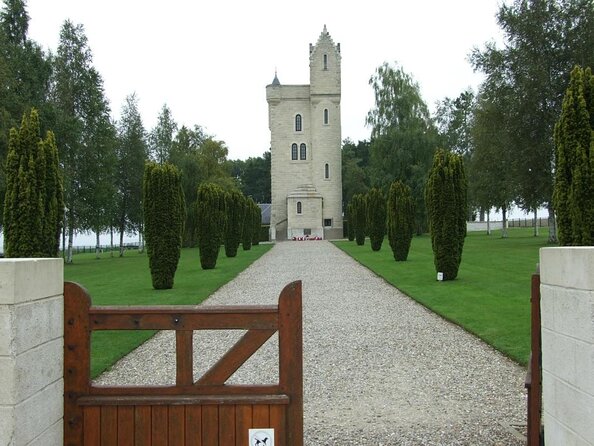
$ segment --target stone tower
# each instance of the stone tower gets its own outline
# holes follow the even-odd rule
[[[272,83],[265,88],[269,107],[269,126],[271,133],[271,176],[272,180],[271,240],[283,240],[306,236],[326,238],[342,238],[342,227],[341,128],[340,108],[341,90],[341,63],[340,44],[334,44],[325,26],[317,42],[309,47],[310,85],[281,85],[276,74]]]

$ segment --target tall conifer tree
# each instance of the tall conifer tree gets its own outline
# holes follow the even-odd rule
[[[389,242],[393,252],[394,257],[396,261],[403,261],[407,260],[414,229],[414,206],[410,188],[400,181],[396,181],[391,185],[388,196],[387,205],[387,230]]]

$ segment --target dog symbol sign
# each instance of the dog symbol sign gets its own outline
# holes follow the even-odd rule
[[[274,446],[274,429],[265,429],[259,428],[261,429],[249,429],[249,446]]]

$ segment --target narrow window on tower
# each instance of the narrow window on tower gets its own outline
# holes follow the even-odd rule
[[[325,125],[328,125],[329,123],[329,113],[328,109],[324,109],[323,116],[323,121]]]
[[[300,132],[302,131],[302,116],[299,114],[298,113],[295,117],[295,131]]]
[[[296,210],[297,214],[302,214],[302,204],[299,200],[299,202],[297,202],[296,206]]]
[[[329,179],[329,165],[327,162],[325,165],[325,179]]]
[[[298,158],[298,147],[296,143],[293,143],[291,147],[291,159],[293,160],[297,160]]]
[[[327,54],[324,54],[323,57],[323,68],[324,70],[328,70],[328,58]]]
[[[300,160],[306,160],[307,151],[306,150],[306,144],[302,143],[300,146]]]

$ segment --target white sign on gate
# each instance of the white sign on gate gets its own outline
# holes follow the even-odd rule
[[[270,428],[259,428],[255,429],[249,429],[249,446],[274,446],[274,429]]]

